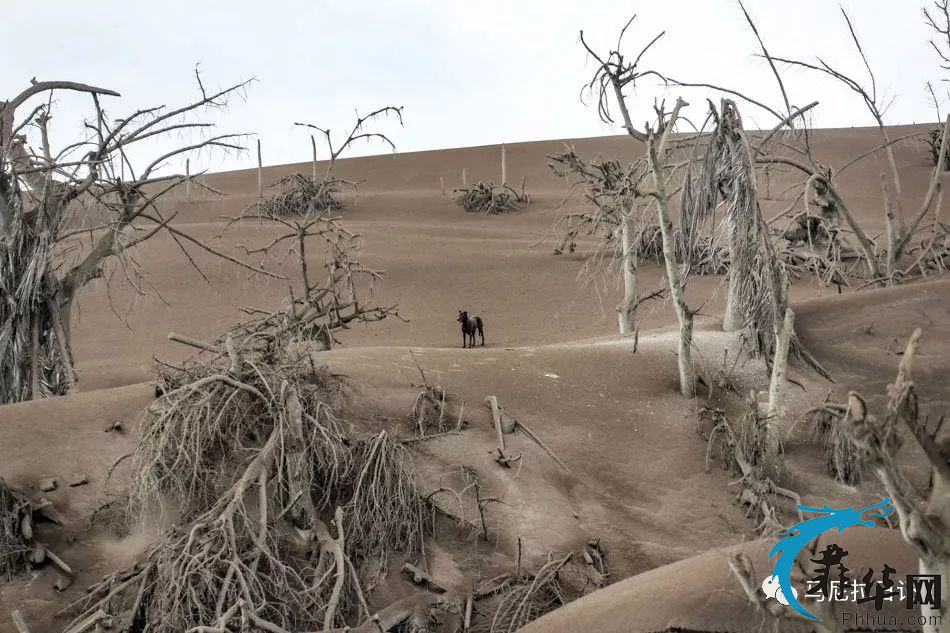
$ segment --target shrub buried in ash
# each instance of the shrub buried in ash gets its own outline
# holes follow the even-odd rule
[[[528,203],[529,199],[523,188],[520,194],[508,185],[497,186],[490,182],[486,184],[480,181],[469,187],[456,190],[454,199],[456,204],[468,212],[478,212],[490,214],[506,213],[517,210],[519,205]]]

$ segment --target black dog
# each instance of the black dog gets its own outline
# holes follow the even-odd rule
[[[475,346],[476,336],[476,332],[481,336],[481,345],[484,346],[485,342],[482,319],[478,316],[469,316],[466,311],[459,311],[457,321],[461,324],[461,328],[463,336],[463,348]]]

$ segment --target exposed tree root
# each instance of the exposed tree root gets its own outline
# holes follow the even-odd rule
[[[473,630],[486,630],[492,633],[512,633],[547,613],[605,585],[607,574],[602,555],[597,541],[593,541],[579,553],[571,553],[560,558],[552,557],[532,576],[509,579],[500,589],[496,589],[490,593],[500,592],[500,597],[489,627],[473,627]]]
[[[390,554],[398,551],[410,557],[419,552],[428,521],[406,449],[383,432],[369,438],[344,431],[332,408],[323,402],[335,379],[288,353],[277,358],[238,346],[228,337],[224,353],[192,361],[179,370],[168,370],[164,382],[171,388],[142,415],[142,437],[133,457],[132,504],[138,512],[168,496],[180,507],[179,527],[152,548],[143,562],[104,580],[69,611],[80,610],[71,627],[109,617],[113,631],[139,632],[147,621],[153,633],[192,631],[230,631],[248,625],[264,631],[294,632],[338,627],[370,616],[365,594],[378,579]]]
[[[185,518],[193,517],[217,498],[228,481],[227,472],[235,467],[235,460],[244,459],[248,450],[254,450],[279,421],[281,409],[287,405],[276,400],[283,381],[289,380],[298,385],[298,397],[312,424],[311,447],[320,449],[322,459],[314,463],[330,486],[344,477],[350,465],[345,458],[344,440],[336,420],[326,405],[327,389],[335,379],[324,369],[316,369],[304,364],[282,367],[240,359],[235,362],[227,355],[186,364],[183,372],[160,368],[161,381],[165,389],[164,395],[149,406],[140,419],[141,439],[133,454],[130,493],[133,509],[140,511],[164,497],[173,498]]]
[[[753,521],[757,533],[761,535],[774,535],[785,529],[775,501],[780,498],[792,501],[796,507],[800,502],[800,497],[795,493],[777,485],[775,479],[781,471],[781,466],[770,461],[768,448],[769,438],[765,422],[754,408],[734,426],[721,410],[704,410],[709,419],[700,418],[701,424],[713,426],[709,433],[706,458],[707,470],[714,454],[718,454],[724,469],[740,476],[733,484],[740,486],[736,501],[747,508],[747,516]]]
[[[846,434],[842,426],[847,407],[827,401],[822,406],[811,409],[805,414],[804,419],[808,420],[812,426],[816,435],[822,439],[829,475],[839,482],[849,485],[856,485],[861,479],[863,464],[861,458],[861,453]]]
[[[375,438],[359,440],[353,452],[355,466],[349,502],[343,508],[351,518],[347,523],[347,541],[351,546],[358,563],[384,563],[388,551],[399,550],[411,555],[421,551],[422,539],[427,529],[427,514],[411,466],[411,459],[406,449],[382,430]]]

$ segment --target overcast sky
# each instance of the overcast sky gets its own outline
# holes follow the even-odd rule
[[[166,0],[160,3],[123,0],[0,0],[5,6],[0,38],[8,55],[0,75],[7,99],[28,85],[29,80],[71,79],[113,88],[123,95],[103,102],[117,116],[151,104],[181,105],[198,94],[192,71],[198,61],[209,89],[255,77],[245,100],[234,100],[227,111],[210,115],[222,131],[247,131],[260,136],[266,165],[310,160],[309,135],[291,124],[300,119],[339,131],[352,123],[354,110],[367,111],[387,104],[404,106],[405,127],[382,123],[401,151],[608,134],[618,131],[600,122],[595,110],[578,101],[579,90],[594,68],[578,41],[579,28],[599,50],[613,43],[624,22],[634,13],[640,15],[625,40],[631,53],[662,29],[668,34],[650,53],[646,64],[685,80],[727,84],[774,105],[782,101],[735,0],[482,0],[477,2],[449,0],[302,1],[272,0]],[[941,77],[918,2],[913,0],[852,0],[844,2],[877,75],[879,88],[894,101],[887,114],[889,124],[935,120],[924,83]],[[772,54],[813,60],[816,55],[863,79],[861,63],[851,44],[837,2],[830,0],[745,0]],[[872,122],[856,96],[812,75],[792,69],[786,73],[793,104],[820,100],[813,122],[822,127],[866,125]],[[59,95],[54,115],[56,138],[64,144],[89,112],[90,99]],[[231,157],[216,155],[195,160],[218,169],[254,166],[253,156]],[[648,118],[653,97],[664,90],[644,85],[635,102],[638,121]],[[773,125],[767,117],[745,108],[746,124]],[[687,93],[697,117],[702,113],[705,94]],[[379,145],[357,147],[353,155],[384,152]]]

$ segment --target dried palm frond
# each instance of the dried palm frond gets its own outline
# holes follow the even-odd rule
[[[689,177],[683,191],[683,215],[688,221],[683,225],[689,234],[684,238],[685,246],[691,248],[698,243],[696,235],[703,224],[713,218],[716,201],[721,199],[726,208],[723,223],[729,239],[729,301],[737,303],[732,307],[742,316],[747,334],[746,339],[756,352],[770,359],[774,352],[777,328],[783,320],[787,303],[788,273],[773,244],[770,230],[763,217],[756,189],[756,174],[749,145],[736,104],[725,98],[720,113],[712,112],[716,124],[699,172]],[[790,346],[792,353],[827,378],[827,373],[793,334]]]
[[[24,513],[30,511],[29,503],[19,494],[8,486],[4,480],[0,477],[0,579],[7,579],[29,568],[31,546],[29,542],[31,538],[31,534],[24,534]]]
[[[68,392],[73,382],[68,339],[63,341],[57,336],[58,314],[53,310],[59,288],[52,273],[54,267],[52,252],[54,246],[50,232],[37,232],[16,213],[14,225],[8,228],[8,239],[0,239],[0,404],[13,403],[49,395],[61,395]],[[18,206],[20,196],[7,173],[0,169],[0,193],[8,204]]]

